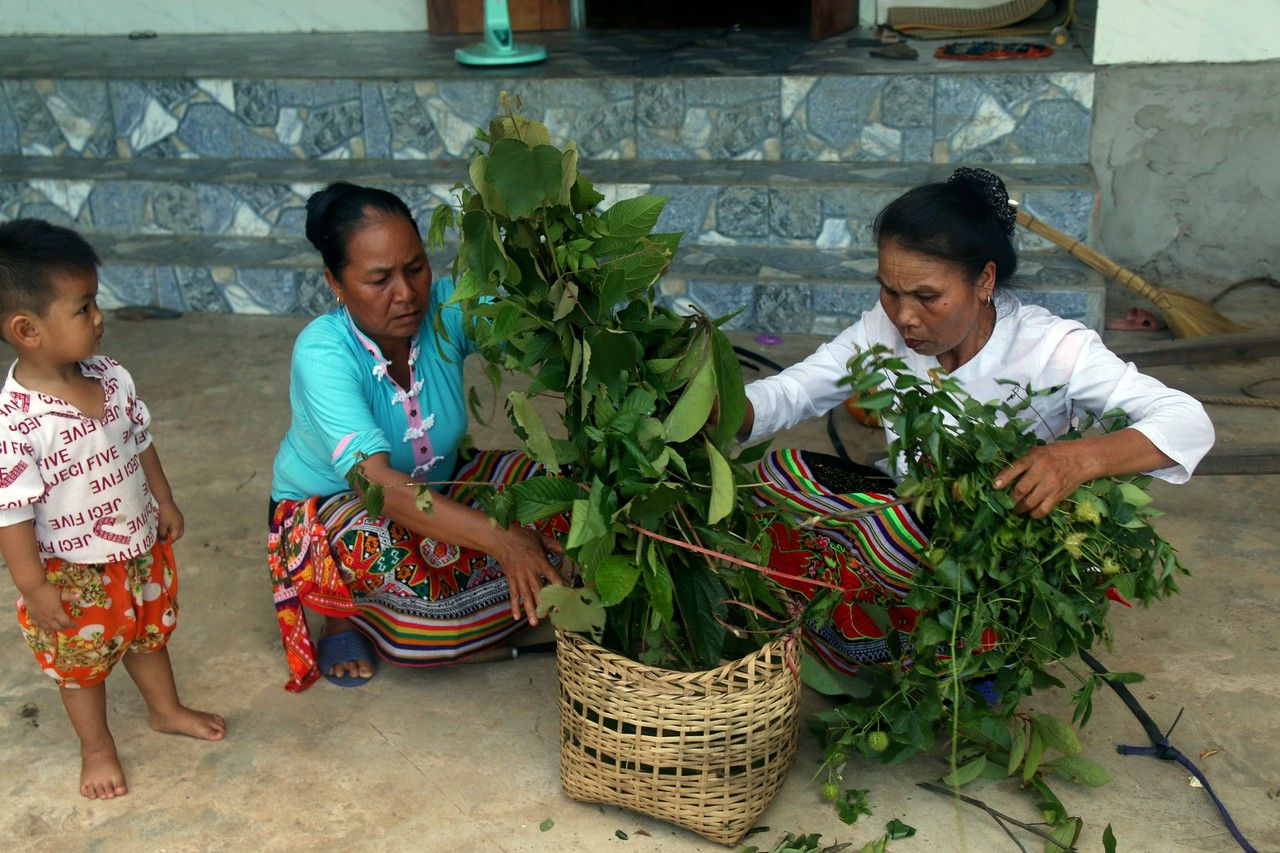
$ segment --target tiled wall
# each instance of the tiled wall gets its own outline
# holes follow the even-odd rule
[[[486,80],[464,81],[240,80],[213,79],[129,81],[59,80],[4,80],[0,86],[0,154],[87,157],[142,157],[361,158],[425,159],[465,157],[477,126],[488,122],[503,88],[518,93],[560,142],[576,138],[584,157],[656,160],[736,159],[898,162],[1087,163],[1093,86],[1091,71],[1042,74],[893,75],[670,78],[627,80]]]

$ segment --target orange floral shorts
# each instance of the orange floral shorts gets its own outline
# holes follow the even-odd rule
[[[25,601],[20,597],[17,603],[18,619],[26,640],[43,672],[64,688],[89,688],[103,681],[127,652],[151,652],[164,646],[175,626],[178,609],[176,572],[171,545],[159,541],[150,551],[128,560],[99,564],[76,564],[52,557],[45,562],[46,578],[54,586],[75,591],[75,598],[62,604],[77,626],[63,631],[51,632],[38,629],[28,623]]]

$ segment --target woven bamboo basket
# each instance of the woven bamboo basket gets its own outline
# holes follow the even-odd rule
[[[799,642],[794,634],[771,642],[752,654],[712,670],[688,673],[650,667],[608,651],[580,635],[557,631],[557,662],[560,686],[561,780],[566,793],[575,800],[616,805],[676,824],[726,846],[738,843],[772,801],[795,760],[799,724]]]

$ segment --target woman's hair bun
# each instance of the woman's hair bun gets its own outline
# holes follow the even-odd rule
[[[1001,225],[1006,234],[1012,236],[1016,223],[1016,209],[1011,203],[1004,183],[997,175],[985,169],[969,167],[959,167],[949,177],[948,182],[968,187],[975,191],[986,203]]]
[[[348,245],[353,236],[368,223],[372,214],[383,214],[404,218],[418,232],[417,224],[410,210],[401,198],[383,189],[362,186],[343,181],[331,183],[310,196],[306,204],[305,238],[320,252],[325,265],[335,276],[339,276],[348,262]]]
[[[353,184],[343,181],[338,181],[329,184],[309,197],[306,204],[305,236],[317,250],[323,252],[324,248],[321,244],[325,239],[325,214],[334,202],[351,191],[360,189]]]

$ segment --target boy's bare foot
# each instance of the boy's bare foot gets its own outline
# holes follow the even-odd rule
[[[184,735],[200,739],[215,741],[221,740],[226,734],[227,726],[224,718],[216,714],[191,709],[179,704],[174,710],[161,713],[153,712],[150,716],[150,726],[158,732]]]
[[[127,794],[127,787],[123,770],[119,762],[114,745],[93,751],[82,751],[82,767],[80,779],[80,791],[83,796],[90,799],[110,799]]]

